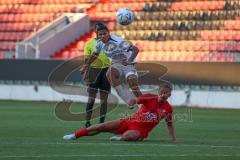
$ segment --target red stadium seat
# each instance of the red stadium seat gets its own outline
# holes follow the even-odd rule
[[[0,59],[6,58],[5,57],[5,53],[0,51]]]
[[[71,12],[74,7],[77,6],[88,7],[94,3],[90,0],[39,0],[35,1],[29,0],[7,0],[5,1],[0,1],[0,14],[1,12],[0,21],[0,42],[3,47],[0,47],[0,51],[2,50],[13,49],[12,44],[10,48],[4,43],[10,41],[14,42],[15,41],[19,41],[25,38],[29,35],[34,31],[40,28],[47,23],[53,20],[58,17],[53,15],[57,12],[59,17],[60,13]],[[15,48],[15,43],[14,46]]]
[[[2,43],[19,41],[25,38],[35,30],[40,28],[47,23],[49,23],[56,18],[56,12],[59,15],[66,12],[76,12],[75,6],[86,6],[86,12],[92,21],[105,21],[112,33],[121,35],[127,39],[133,41],[139,47],[140,51],[143,55],[139,54],[141,60],[186,61],[201,61],[214,60],[218,61],[235,60],[233,55],[226,56],[225,51],[236,52],[240,51],[239,45],[235,41],[240,41],[240,18],[236,6],[224,0],[189,0],[166,2],[168,1],[140,0],[104,0],[95,2],[95,4],[90,0],[40,0],[36,1],[26,0],[11,0],[0,2],[0,14],[0,40]],[[55,58],[63,57],[68,58],[81,54],[84,48],[85,43],[89,38],[96,37],[92,31],[91,34],[83,36],[52,57]],[[123,7],[127,7],[134,11],[135,15],[135,21],[131,25],[125,26],[116,25],[116,11]],[[14,49],[15,46],[5,45],[1,46],[0,51],[9,48]],[[226,8],[227,4],[231,4],[232,9]],[[207,52],[214,52],[209,58]],[[223,52],[223,54],[218,54],[218,52]]]

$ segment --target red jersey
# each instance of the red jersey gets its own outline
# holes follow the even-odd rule
[[[137,104],[142,104],[140,108],[141,109],[138,109],[136,113],[131,116],[130,120],[132,124],[136,125],[138,129],[144,132],[144,133],[143,137],[147,137],[148,133],[164,118],[166,118],[167,123],[172,123],[172,115],[173,109],[170,104],[166,101],[164,101],[161,105],[158,101],[158,96],[153,94],[146,94],[141,96],[136,99]]]

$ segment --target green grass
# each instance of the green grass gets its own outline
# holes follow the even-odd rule
[[[137,159],[140,160],[144,159],[157,160],[162,159],[166,160],[185,159],[201,160],[210,159],[240,159],[240,110],[206,109],[175,108],[175,125],[178,142],[173,144],[169,138],[165,126],[165,121],[161,122],[159,126],[153,130],[147,139],[141,142],[110,142],[108,138],[112,135],[106,133],[91,137],[84,137],[75,141],[65,141],[61,139],[63,135],[74,131],[84,126],[84,122],[69,122],[60,120],[55,116],[54,111],[55,103],[27,102],[18,102],[0,101],[0,159],[15,159],[19,160],[24,159],[52,159],[57,160],[74,159],[89,159],[93,160],[100,159],[108,160],[116,159],[133,160]],[[115,111],[107,115],[107,120],[115,119],[120,117],[121,113],[132,113],[125,107],[118,107]],[[72,111],[80,111],[84,109],[81,104],[76,104],[72,107]],[[98,122],[97,118],[94,123]]]

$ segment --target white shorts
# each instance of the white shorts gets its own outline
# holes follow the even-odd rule
[[[126,81],[127,79],[130,75],[134,75],[138,77],[137,71],[136,70],[134,66],[134,64],[128,65],[126,66],[121,63],[115,63],[110,66],[118,70],[120,74],[120,77],[124,77],[125,79]]]

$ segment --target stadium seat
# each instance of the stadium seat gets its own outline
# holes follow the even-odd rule
[[[144,52],[139,59],[150,60],[177,61],[205,61],[210,60],[219,61],[234,60],[234,55],[225,56],[224,51],[239,51],[239,48],[235,41],[240,41],[240,17],[239,11],[240,7],[240,3],[235,0],[196,0],[169,1],[139,0],[104,0],[94,2],[90,0],[40,0],[36,1],[20,0],[13,0],[9,1],[0,1],[0,12],[0,41],[5,43],[18,41],[24,38],[47,23],[49,23],[56,18],[55,13],[60,13],[57,15],[68,12],[74,12],[76,6],[86,6],[86,12],[94,24],[97,21],[105,21],[110,30],[113,34],[119,35],[126,39],[136,42],[141,52]],[[54,58],[62,58],[60,57],[70,58],[82,53],[86,41],[95,36],[91,31],[89,35],[85,35],[69,45],[66,48],[52,56]],[[116,18],[115,14],[118,9],[123,7],[128,7],[135,12],[135,20],[131,25],[125,26],[116,25]],[[13,47],[9,45],[3,45],[0,49],[2,51]],[[208,58],[208,52],[215,52]],[[223,52],[221,55],[217,52]]]
[[[0,51],[0,59],[6,58],[5,57],[5,53]]]
[[[16,42],[20,41],[25,38],[33,32],[39,29],[48,23],[55,19],[63,13],[70,12],[74,11],[75,6],[79,6],[88,8],[94,4],[91,0],[39,0],[35,1],[29,0],[8,0],[6,1],[0,1],[0,15],[1,13],[0,20],[0,38],[1,44],[0,51],[2,50],[6,51],[7,49],[12,50],[15,48]],[[8,45],[9,42],[12,42],[12,44]]]

